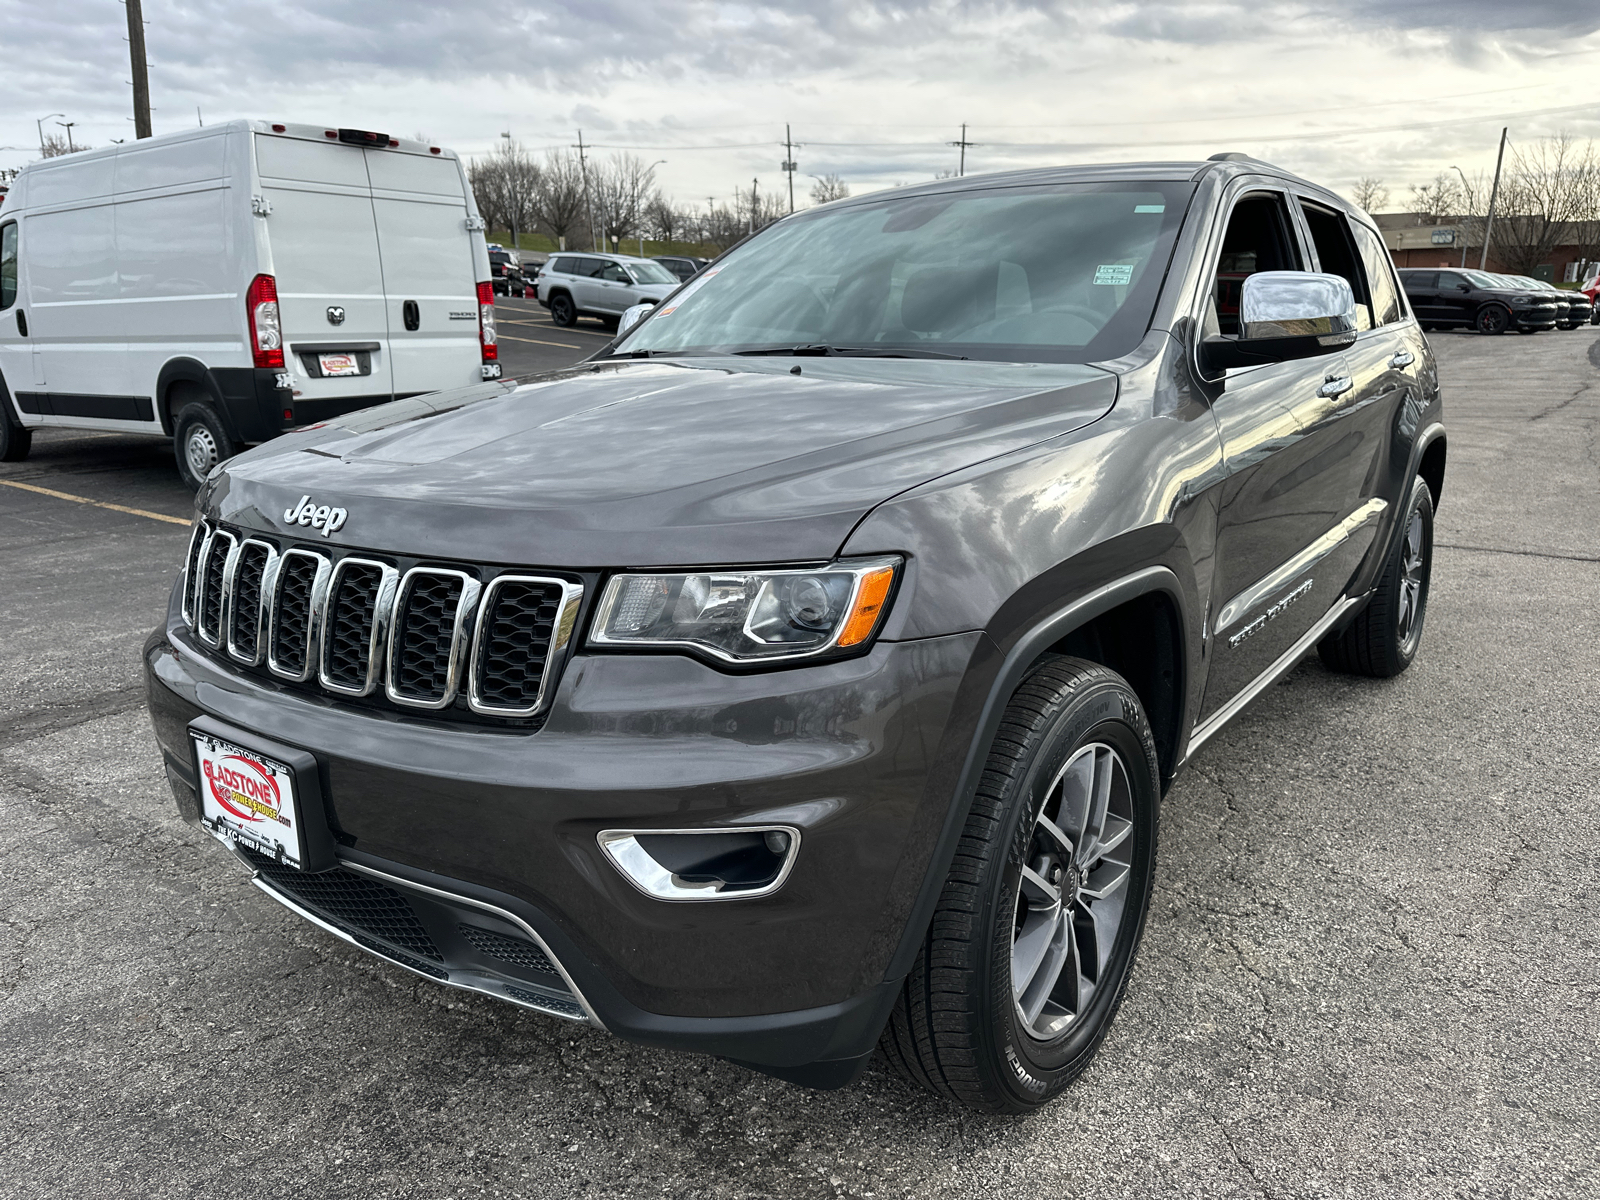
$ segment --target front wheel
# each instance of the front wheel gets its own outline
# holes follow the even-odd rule
[[[1395,677],[1410,665],[1419,647],[1428,601],[1433,541],[1434,512],[1430,490],[1420,475],[1414,479],[1399,536],[1371,599],[1346,629],[1323,640],[1318,647],[1320,659],[1332,671],[1381,678]]]
[[[1082,1073],[1100,1045],[1121,1002],[1149,907],[1156,848],[1160,783],[1154,741],[1138,697],[1118,674],[1086,660],[1053,656],[1036,668],[1012,696],[992,748],[928,933],[879,1043],[886,1060],[904,1077],[979,1112],[1022,1113],[1046,1104]]]
[[[1494,335],[1504,334],[1510,323],[1508,310],[1496,305],[1487,305],[1477,313],[1474,324],[1479,333]]]
[[[235,454],[235,448],[213,406],[207,401],[194,401],[182,406],[175,423],[175,456],[180,476],[191,491],[197,491],[215,466]]]
[[[575,324],[577,317],[576,309],[570,297],[564,293],[557,293],[550,298],[549,309],[553,323],[562,327],[569,327]]]
[[[8,410],[0,410],[0,461],[9,462],[19,462],[26,459],[31,450],[32,430],[17,424]],[[5,388],[0,384],[0,403],[9,403],[9,398],[4,395]]]

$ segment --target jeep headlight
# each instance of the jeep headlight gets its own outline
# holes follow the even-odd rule
[[[821,567],[749,571],[732,569],[681,573],[626,573],[613,576],[603,593],[588,643],[596,647],[677,647],[698,650],[725,662],[753,664],[807,658],[864,647],[881,627],[901,560],[896,557],[843,560]]]

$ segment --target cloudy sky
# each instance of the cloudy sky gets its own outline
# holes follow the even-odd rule
[[[961,123],[968,123],[968,172],[1065,162],[1199,158],[1220,150],[1243,150],[1344,190],[1362,175],[1383,179],[1400,208],[1411,186],[1458,165],[1469,173],[1490,169],[1501,124],[1521,143],[1560,131],[1600,137],[1600,8],[1590,0],[1352,0],[1322,5],[1283,0],[1106,0],[1096,3],[852,3],[843,1],[507,0],[470,5],[378,0],[262,3],[258,0],[145,0],[155,132],[171,130],[243,116],[348,125],[404,135],[422,133],[470,156],[487,152],[506,130],[532,150],[584,140],[665,161],[658,178],[682,202],[703,205],[759,178],[763,189],[780,187],[784,123],[793,127],[801,176],[839,172],[857,193],[954,170]],[[125,11],[119,0],[0,2],[0,166],[16,167],[37,154],[36,118],[57,110],[75,122],[73,137],[98,145],[131,135]]]

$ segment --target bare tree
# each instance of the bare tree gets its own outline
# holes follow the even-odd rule
[[[636,154],[614,154],[605,162],[592,164],[590,170],[590,185],[593,196],[596,222],[607,237],[625,240],[641,236],[645,223],[645,214],[654,199],[660,194],[654,180],[654,166],[647,166]]]
[[[540,187],[540,168],[519,144],[509,141],[481,160],[475,160],[469,167],[468,176],[480,213],[491,228],[530,230],[533,226],[534,199]]]
[[[643,217],[644,225],[648,235],[657,240],[669,243],[681,239],[692,224],[692,215],[680,209],[657,191],[647,203]]]
[[[89,144],[73,143],[70,147],[65,137],[46,134],[41,145],[41,156],[48,159],[86,150],[92,148]]]
[[[811,198],[814,204],[824,204],[836,200],[848,198],[851,194],[848,186],[838,174],[831,173],[816,179],[811,191]]]
[[[1411,188],[1412,211],[1425,215],[1432,222],[1440,222],[1460,214],[1464,209],[1465,196],[1459,182],[1454,176],[1441,172],[1429,184],[1415,185]]]
[[[1498,210],[1495,218],[1493,254],[1514,274],[1534,275],[1538,267],[1551,264],[1555,247],[1580,237],[1583,225],[1596,219],[1600,170],[1592,140],[1581,143],[1566,133],[1540,140],[1525,149],[1513,147],[1510,170],[1502,179]]]
[[[532,198],[533,213],[537,226],[561,246],[566,238],[575,244],[588,238],[587,211],[583,173],[578,157],[563,149],[548,151],[539,170],[539,183]]]
[[[1361,177],[1352,188],[1351,197],[1358,207],[1369,213],[1387,203],[1390,193],[1382,180],[1371,177]]]

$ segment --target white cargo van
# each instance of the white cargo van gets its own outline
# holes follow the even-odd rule
[[[0,459],[24,458],[34,429],[51,426],[147,433],[174,438],[179,471],[192,488],[235,450],[297,426],[389,400],[499,377],[489,263],[480,220],[460,162],[453,151],[366,131],[252,121],[238,121],[32,163],[18,174],[0,218]]]

